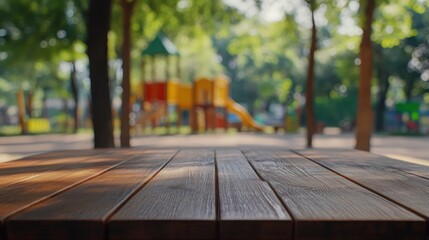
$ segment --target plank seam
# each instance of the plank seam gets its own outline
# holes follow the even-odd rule
[[[410,172],[414,170],[407,170],[397,169],[400,170],[414,176],[425,179],[425,180],[429,180],[429,177],[424,176],[420,175],[417,173]]]
[[[391,202],[420,217],[426,220],[426,225],[427,231],[426,229],[426,234],[429,240],[429,218],[415,210],[405,205],[398,202],[383,194],[378,192],[367,186],[359,182],[328,167],[321,163],[306,156],[295,150],[290,150],[298,155],[303,157],[328,170],[340,176],[357,185]]]
[[[12,217],[17,214],[38,204],[44,201],[51,199],[68,190],[84,183],[107,172],[120,165],[124,163],[129,161],[135,157],[133,156],[132,156],[120,162],[90,176],[66,187],[59,190],[53,193],[52,194],[35,201],[14,211],[7,216],[6,216],[2,222],[3,229],[2,230],[5,236],[7,236],[6,227],[6,222]]]
[[[417,173],[411,172],[414,170],[412,169],[408,169],[402,168],[399,166],[391,166],[390,168],[398,171],[407,173],[408,174],[413,175],[420,178],[425,178],[423,179],[429,180],[429,177],[424,176]],[[398,161],[402,161],[399,159],[395,159],[392,157],[387,156],[379,154],[371,153],[378,156],[381,158],[394,159],[392,160]],[[419,165],[418,163],[410,163],[412,164]],[[363,152],[365,152],[366,151],[361,151]],[[362,150],[358,150],[360,151]]]
[[[270,182],[265,180],[259,173],[256,169],[254,165],[252,163],[248,158],[246,154],[241,150],[240,151],[253,170],[261,180],[267,183],[269,187],[273,192],[279,201],[287,212],[291,218],[292,226],[292,231],[291,235],[293,236],[293,239],[295,239],[295,218],[294,216],[283,200],[280,195],[271,184]]]
[[[50,199],[64,192],[81,184],[101,175],[124,163],[129,161],[133,159],[133,157],[129,157],[129,158],[107,168],[90,176],[70,185],[59,190],[47,196],[33,202],[13,212],[4,218],[5,222],[6,221],[15,215],[21,212],[26,209],[31,207],[42,202]]]
[[[424,175],[419,175],[419,173],[414,173],[412,169],[408,169],[402,168],[399,166],[390,166],[390,170],[391,169],[402,172],[415,176],[421,178],[428,180],[429,180],[429,177],[423,176]],[[392,157],[371,153],[378,156],[381,158],[393,159]],[[396,159],[393,160],[397,161],[401,161],[402,160]],[[360,149],[359,151],[361,151]],[[417,163],[416,165],[418,165]]]
[[[413,169],[407,168],[403,168],[399,166],[390,166],[389,168],[400,172],[404,172],[411,175],[429,180],[429,177],[421,175],[418,173],[411,172],[413,171]],[[396,159],[387,155],[383,155],[375,153],[371,153],[371,154],[379,156],[381,158],[402,162],[402,160],[398,159]],[[410,163],[405,161],[405,163],[417,165],[421,165],[420,164],[416,163]],[[361,150],[358,150],[356,151],[363,152],[367,153],[366,152]]]
[[[17,184],[24,181],[37,177],[50,172],[54,170],[60,170],[65,168],[60,166],[59,167],[55,167],[38,173],[34,175],[26,177],[22,179],[20,179],[16,181],[12,182],[6,186],[10,186],[16,184]],[[98,153],[96,155],[88,157],[86,157],[82,159],[75,162],[73,163],[80,163],[85,161],[94,157],[101,157],[105,155],[108,156],[108,154],[106,153],[102,154]],[[109,153],[113,152],[114,151],[109,151]]]
[[[115,207],[111,212],[107,214],[107,217],[102,221],[105,223],[109,222],[109,221],[113,216],[115,214],[131,199],[141,190],[150,182],[167,166],[177,155],[180,151],[181,150],[177,150],[158,170],[144,182],[133,192]],[[105,236],[108,237],[108,225],[105,224]]]

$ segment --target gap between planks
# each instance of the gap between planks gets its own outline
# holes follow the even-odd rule
[[[255,169],[260,170],[262,176],[268,176],[267,181],[273,181],[273,188],[278,189],[281,196],[286,201],[290,197],[292,201],[290,206],[299,216],[299,221],[295,215],[296,226],[300,225],[300,237],[311,236],[302,231],[308,228],[312,224],[319,229],[320,233],[325,232],[333,227],[341,229],[343,218],[353,219],[358,222],[362,220],[368,221],[359,227],[372,226],[371,219],[375,220],[379,223],[383,225],[385,221],[390,221],[397,218],[399,213],[403,214],[404,220],[415,222],[415,226],[420,227],[420,233],[423,233],[423,220],[411,212],[360,186],[350,181],[346,178],[323,167],[293,152],[284,150],[277,153],[272,153],[268,151],[264,153],[256,151],[246,151],[245,154],[251,163],[255,163]],[[371,211],[367,209],[365,212],[361,212],[347,208],[348,203],[340,197],[348,196],[347,192],[351,193],[353,189],[359,190],[359,188],[366,191],[356,192],[365,198],[351,202],[356,203],[360,203],[361,207],[366,207],[362,204],[366,201],[377,203],[377,204],[390,203],[391,206],[395,206],[395,210],[381,211],[383,217],[371,215]],[[270,171],[276,171],[277,163],[286,168],[283,170],[294,172],[299,179],[295,181],[293,176],[289,175],[285,175],[278,179],[275,175],[271,176]],[[300,184],[298,180],[301,179],[299,170],[301,169],[308,172],[302,176],[302,180],[310,180],[315,183],[316,189],[310,188],[308,194],[301,195],[297,192],[295,195],[294,191],[303,191],[307,187],[312,187],[307,183]],[[314,210],[324,210],[317,214],[313,212],[299,208],[293,208],[294,205],[299,206],[297,200],[304,200],[308,207],[314,207]],[[289,178],[292,183],[297,184],[294,188],[284,187],[284,181]],[[343,192],[346,188],[337,188],[327,185],[329,183],[337,183],[342,187],[352,187]],[[340,216],[338,210],[331,212],[330,208],[335,210],[337,206],[334,201],[340,200]],[[361,234],[353,230],[355,226],[350,225],[347,233]],[[323,193],[336,193],[324,201]],[[331,204],[329,208],[325,208],[316,200],[321,200],[328,205]],[[380,234],[384,236],[385,232],[373,232],[369,231],[362,234]],[[312,223],[315,218],[321,219],[320,226],[315,226],[319,223]],[[314,178],[311,170],[318,169],[317,174]],[[276,164],[270,164],[271,158],[275,159]],[[321,180],[323,184],[317,184],[317,180]],[[318,190],[323,190],[327,187],[326,191],[319,192]],[[372,205],[372,208],[378,209],[375,205]],[[289,169],[289,165],[296,168]],[[295,232],[295,237],[297,237],[298,232]],[[321,225],[328,224],[325,226]]]
[[[289,208],[283,200],[280,195],[272,185],[270,182],[265,180],[261,174],[257,171],[255,167],[244,153],[243,150],[240,150],[241,154],[245,157],[246,160],[249,164],[253,170],[256,174],[261,180],[266,182],[270,188],[274,193],[277,198],[280,202],[291,218],[292,230],[292,238],[295,239],[295,234],[296,224],[295,217]]]
[[[334,173],[363,188],[374,193],[399,206],[409,211],[426,220],[426,221],[428,232],[429,235],[429,218],[423,214],[399,202],[389,197],[384,194],[377,191],[366,185],[361,183],[358,181],[339,172],[329,167],[324,165],[324,164],[314,160],[299,152],[295,150],[290,150],[293,152],[300,156],[301,156],[310,161]],[[410,173],[407,171],[400,169],[395,168],[395,169],[404,173],[412,175],[426,179],[427,178],[414,174]]]
[[[27,220],[30,223],[38,219],[34,219],[35,214],[42,214],[40,220],[49,222],[53,220],[58,221],[58,225],[60,230],[54,230],[55,234],[64,234],[65,231],[67,231],[61,224],[68,221],[67,219],[68,217],[71,222],[68,224],[72,224],[73,221],[78,220],[75,224],[81,224],[78,226],[83,226],[82,223],[89,224],[92,226],[98,221],[99,218],[101,226],[97,226],[100,230],[95,232],[101,236],[106,236],[106,219],[114,213],[115,209],[119,209],[122,204],[130,198],[127,192],[125,197],[118,199],[118,194],[113,194],[118,201],[105,210],[106,204],[100,204],[105,206],[97,209],[103,211],[102,216],[99,216],[94,219],[88,218],[88,221],[81,219],[76,215],[69,213],[70,208],[67,207],[67,202],[72,203],[65,198],[61,199],[61,197],[65,195],[59,195],[59,199],[57,198],[53,198],[53,201],[46,200],[45,202],[55,204],[55,200],[58,200],[57,210],[62,209],[58,207],[58,206],[67,208],[65,210],[66,218],[65,220],[59,219],[55,219],[52,214],[43,214],[43,210],[44,206],[39,205],[35,205],[32,209],[30,207],[26,214],[28,215],[18,216],[17,220],[16,217],[12,217],[11,221],[24,221],[21,224]],[[147,150],[144,151],[136,149],[138,150],[124,152],[120,151],[117,158],[124,157],[129,157],[127,160],[123,161],[100,174],[98,176],[81,183],[80,185],[74,188],[62,193],[67,194],[67,197],[72,197],[69,199],[73,199],[73,196],[77,196],[76,192],[87,190],[92,186],[106,182],[106,176],[115,175],[119,177],[121,172],[125,171],[129,168],[126,166],[141,166],[138,164],[143,164],[141,169],[146,169],[144,163],[143,159],[149,155],[149,160],[150,159],[158,155]],[[177,150],[173,151],[169,151],[168,156],[160,163],[158,167],[152,164],[149,164],[148,169],[153,166],[157,169],[165,166],[169,160],[171,160],[177,152]],[[152,178],[149,177],[143,181],[135,181],[135,188],[130,189],[130,195],[139,190],[142,184]],[[91,211],[88,207],[88,198],[83,197],[83,209]],[[81,232],[79,232],[79,228],[77,228],[73,231],[74,237],[78,236]],[[45,228],[51,228],[56,225],[50,222]],[[38,234],[42,234],[46,233],[45,230],[37,230],[36,233]],[[103,198],[103,195],[98,194],[98,197],[101,197],[102,203],[105,202],[106,198]],[[154,171],[152,172],[148,172],[149,176],[152,176],[152,174],[156,174],[159,171]],[[136,171],[141,168],[134,168],[135,170],[132,176],[139,174]],[[55,207],[46,210],[56,212]],[[16,229],[16,223],[14,223],[9,223],[9,225],[15,224],[15,226],[8,226]],[[26,229],[31,232],[36,228],[33,227]],[[85,214],[84,213],[85,218],[91,215]],[[86,227],[86,231],[90,230],[90,227]],[[91,238],[97,236],[92,233]],[[18,236],[14,236],[19,238],[23,237],[18,235]],[[16,230],[11,230],[11,234]],[[151,162],[155,162],[156,158]],[[144,175],[144,172],[139,173]],[[60,203],[63,202],[63,205]],[[53,233],[50,229],[51,233]]]
[[[394,199],[382,193],[363,183],[362,183],[357,179],[352,179],[354,178],[341,173],[342,172],[337,171],[330,167],[316,160],[311,159],[305,152],[301,153],[300,151],[306,151],[304,150],[289,150],[304,158],[340,176],[369,191],[374,193],[387,200],[424,219],[426,223],[426,239],[429,239],[429,216],[426,215]],[[418,178],[422,178],[426,180],[429,180],[426,176],[420,175],[418,173],[414,173],[412,168],[408,169],[401,168],[408,164],[415,165],[411,163],[399,163],[389,167],[394,170],[395,170],[404,174],[408,174]],[[376,155],[383,159],[388,159],[386,156]],[[360,150],[356,152],[361,152]],[[370,155],[375,155],[374,153]],[[382,161],[385,162],[387,161]]]
[[[252,167],[248,160],[240,150],[236,149],[232,150],[217,150],[217,161],[219,185],[219,195],[221,212],[220,223],[220,238],[233,239],[261,239],[265,238],[282,239],[292,239],[292,226],[293,220],[281,201],[270,186]]]
[[[270,188],[274,193],[279,201],[280,201],[282,205],[288,213],[292,219],[292,224],[296,223],[295,222],[295,218],[293,214],[288,207],[279,194],[269,181],[266,181],[261,174],[257,171],[255,167],[248,158],[243,152],[244,151],[240,150],[241,154],[245,157],[246,160],[249,164],[260,180],[266,182]],[[294,227],[293,225],[293,229],[295,229]]]
[[[109,213],[108,212],[108,217],[106,217],[105,222],[106,224],[112,217],[112,216],[132,198],[150,182],[174,159],[180,151],[181,150],[176,150],[176,151],[154,174],[150,177],[140,186],[132,193],[126,198],[114,209]],[[107,225],[105,229],[106,231],[106,236],[108,236],[108,229]]]
[[[56,196],[83,183],[103,174],[108,171],[132,159],[132,157],[129,157],[124,160],[109,166],[103,169],[95,170],[96,172],[75,182],[65,186],[51,193],[34,200],[22,206],[17,207],[16,209],[12,210],[4,215],[2,219],[0,219],[0,239],[6,239],[6,223],[9,219],[18,214],[38,204],[53,198]],[[103,158],[107,154],[101,154],[94,156],[97,158]],[[79,161],[76,165],[82,164],[83,161]],[[112,153],[115,151],[110,151],[108,152]],[[40,174],[37,176],[41,176],[44,174]],[[59,152],[53,152],[56,153],[61,153]],[[14,184],[10,185],[13,186]]]
[[[3,223],[15,215],[33,206],[42,202],[50,199],[62,193],[79,185],[105,173],[114,168],[132,159],[134,157],[130,157],[128,158],[98,172],[85,178],[80,180],[53,193],[34,201],[28,204],[13,211],[5,217],[2,221]]]

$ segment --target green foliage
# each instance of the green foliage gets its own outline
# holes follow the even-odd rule
[[[390,48],[399,45],[401,40],[416,35],[417,33],[415,29],[412,29],[412,13],[406,8],[398,4],[391,4],[385,5],[385,4],[380,6],[377,14],[376,19],[381,19],[373,24],[373,31],[374,29],[373,40],[376,42],[381,44],[383,48]]]
[[[315,111],[317,122],[323,122],[327,126],[339,126],[343,125],[347,123],[350,124],[354,122],[356,116],[357,100],[357,89],[353,89],[345,96],[335,96],[331,98],[321,97],[316,97],[315,102]]]
[[[6,70],[0,73],[0,77],[13,85],[13,91],[8,94],[14,94],[15,91],[21,88],[31,91],[36,91],[40,88],[48,88],[60,90],[64,88],[64,83],[60,83],[61,78],[57,77],[59,63],[62,61],[70,61],[82,58],[85,50],[82,46],[85,28],[80,10],[78,7],[79,1],[39,1],[18,0],[14,1],[2,1],[0,9],[0,28],[3,33],[0,37],[0,52],[4,57],[0,61],[0,66]]]
[[[229,5],[227,1],[174,0],[168,1],[138,1],[132,19],[132,82],[140,82],[140,52],[159,31],[163,31],[177,45],[181,54],[182,80],[188,82],[199,76],[212,76],[223,73],[231,77],[231,95],[236,100],[247,104],[251,110],[256,110],[272,100],[287,105],[296,105],[304,87],[310,33],[303,17],[308,10],[307,1],[316,11],[318,34],[318,50],[316,58],[316,117],[330,125],[335,125],[346,119],[354,119],[356,100],[358,68],[359,63],[358,54],[360,40],[361,0],[343,0],[285,1],[283,19],[273,22],[261,20],[259,14],[267,8],[267,2],[248,0],[245,6],[254,7],[258,12],[251,16],[243,9],[237,9]],[[62,62],[86,59],[86,34],[85,15],[88,1],[80,0],[46,1],[2,0],[0,6],[0,101],[14,103],[14,91],[20,88],[38,90],[37,97],[42,98],[41,90],[51,89],[51,96],[68,97],[69,72],[59,67]],[[419,49],[425,49],[429,35],[427,24],[429,3],[418,0],[379,0],[373,26],[373,41],[382,46],[385,66],[400,93],[390,93],[388,97],[407,95],[404,90],[409,86],[411,96],[417,96],[428,90],[428,83],[420,79],[427,68],[421,66],[428,58],[418,58]],[[121,57],[122,31],[122,13],[118,0],[113,5],[111,29],[109,36],[109,56],[113,63]],[[121,79],[116,79],[111,89],[115,89]],[[118,71],[120,64],[116,64],[112,72]],[[157,71],[164,72],[161,65]]]

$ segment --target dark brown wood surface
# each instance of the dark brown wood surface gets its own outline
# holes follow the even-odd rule
[[[295,239],[335,238],[358,239],[391,239],[407,232],[407,239],[422,239],[425,234],[425,223],[423,219],[376,194],[364,188],[359,186],[315,163],[288,151],[246,151],[245,155],[262,177],[271,184],[285,203],[295,222]]]
[[[338,158],[339,157],[346,160],[359,162],[360,166],[375,166],[379,168],[390,169],[390,171],[394,171],[399,170],[407,172],[424,178],[429,179],[429,166],[413,163],[402,161],[379,155],[370,153],[364,151],[348,150],[340,149],[332,150],[328,150],[320,149],[316,152],[312,151],[303,151],[302,153],[306,152],[312,155],[308,156],[312,156],[317,153],[324,154],[328,153],[333,154]],[[298,149],[297,152],[301,152]]]
[[[47,199],[80,183],[90,178],[98,175],[110,168],[128,159],[128,153],[124,151],[106,151],[101,154],[83,161],[78,161],[75,163],[66,163],[61,167],[55,168],[42,174],[35,175],[34,177],[24,179],[7,186],[0,188],[0,220],[2,224],[1,228],[4,232],[4,220],[14,214],[32,205]],[[75,152],[72,151],[64,153],[64,157],[73,156]]]
[[[109,239],[134,239],[138,238],[151,239],[214,239],[216,235],[215,174],[214,151],[210,150],[201,151],[197,150],[181,150],[175,158],[161,171],[141,190],[128,201],[110,220],[108,224]]]
[[[227,239],[292,239],[293,229],[291,218],[273,191],[267,183],[258,177],[257,173],[254,171],[247,160],[239,150],[218,150],[216,153],[216,160],[218,176],[220,211],[220,239]]]
[[[40,239],[40,235],[47,239],[105,239],[105,234],[104,221],[116,209],[134,192],[147,181],[169,161],[176,151],[168,150],[157,150],[159,151],[136,152],[132,159],[116,167],[105,173],[59,195],[32,207],[12,217],[7,224],[8,239],[22,239],[29,235]]]
[[[410,168],[414,168],[414,165],[408,168],[406,163],[397,163],[396,161],[387,159],[383,157],[362,152],[342,150],[344,151],[308,150],[305,151],[297,151],[301,154],[359,184],[395,202],[400,204],[429,219],[429,179],[414,175],[407,172]]]
[[[43,153],[26,157],[18,160],[7,162],[0,164],[0,187],[6,186],[38,175],[46,173],[53,170],[63,168],[70,164],[86,160],[95,156],[103,153],[102,151],[92,150],[84,150],[80,151],[69,151],[53,152]]]
[[[211,149],[177,150],[160,149],[156,150],[132,148],[117,150],[94,150],[54,152],[36,155],[0,165],[0,240],[13,239],[425,239],[429,237],[429,177],[429,168],[355,150],[309,150],[291,151],[278,149],[216,150]]]

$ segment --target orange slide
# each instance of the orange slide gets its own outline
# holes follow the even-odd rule
[[[253,128],[259,131],[264,131],[263,127],[255,122],[251,115],[248,112],[243,106],[235,102],[233,99],[229,98],[226,104],[226,106],[227,110],[238,115],[242,121],[242,122],[244,126]]]

